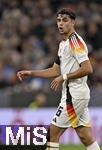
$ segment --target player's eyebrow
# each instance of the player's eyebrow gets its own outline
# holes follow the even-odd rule
[[[69,16],[64,16],[60,17],[61,16],[57,17],[57,20],[62,20],[60,19],[65,20],[69,19]]]

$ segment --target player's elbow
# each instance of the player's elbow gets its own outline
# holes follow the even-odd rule
[[[60,75],[60,71],[58,70],[55,71],[55,76],[59,76]]]
[[[82,67],[86,75],[92,74],[93,73],[93,69],[91,64],[90,61],[87,60],[85,61],[82,63],[81,62],[81,67]]]
[[[87,75],[89,75],[93,73],[93,69],[90,65],[90,67],[86,69]]]
[[[91,74],[93,73],[93,68],[91,67],[90,75]]]

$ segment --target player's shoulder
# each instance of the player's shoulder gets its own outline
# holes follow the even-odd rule
[[[76,32],[74,32],[70,34],[69,39],[70,40],[80,40],[84,42],[83,38]]]
[[[73,32],[69,37],[69,44],[72,50],[76,51],[77,52],[88,51],[86,44],[81,36],[75,32]]]

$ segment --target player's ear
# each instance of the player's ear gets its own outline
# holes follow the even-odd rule
[[[72,24],[74,27],[75,23],[75,20],[73,18],[72,20]]]

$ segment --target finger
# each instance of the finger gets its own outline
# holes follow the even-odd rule
[[[55,83],[50,87],[54,90],[55,90],[57,86],[57,83]]]
[[[51,88],[53,89],[56,84],[56,82],[54,80],[51,84]]]
[[[59,84],[57,84],[55,88],[55,90],[56,92],[59,86]]]
[[[21,76],[18,77],[21,82],[23,80]]]
[[[17,73],[17,77],[21,76],[22,74],[23,73],[19,72]]]
[[[58,85],[57,85],[52,89],[55,91],[57,91],[58,87]]]
[[[51,82],[51,86],[54,86],[52,85],[56,84],[56,80],[54,80]]]
[[[55,89],[53,88],[57,85],[53,84],[51,85],[51,89]]]
[[[58,87],[57,85],[54,90],[57,91]]]

